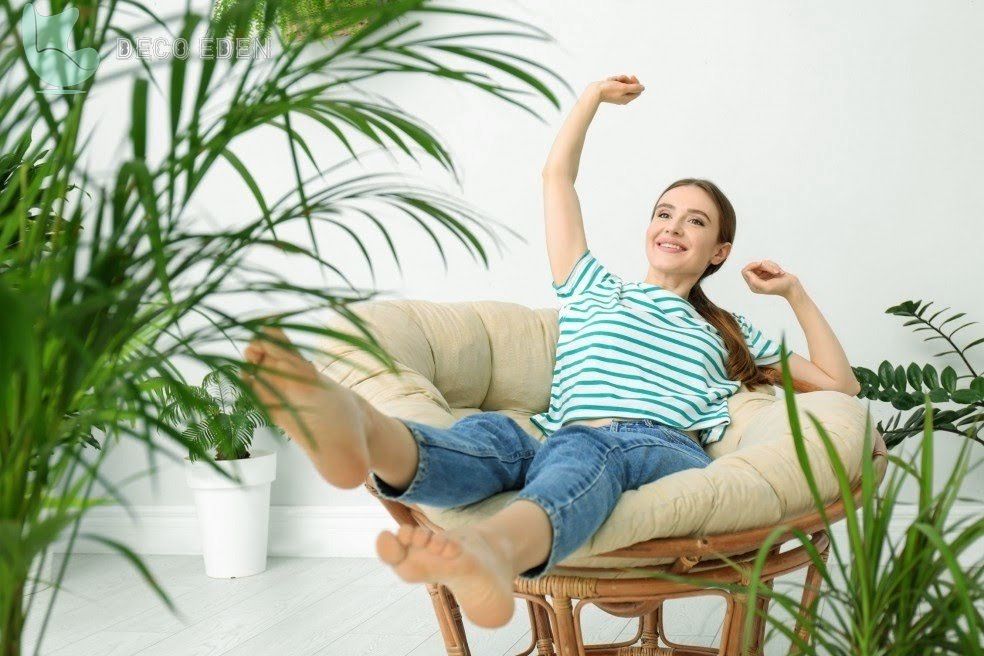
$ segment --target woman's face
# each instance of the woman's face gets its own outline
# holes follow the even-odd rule
[[[717,244],[721,218],[715,204],[703,189],[689,184],[667,190],[659,200],[646,232],[646,253],[651,266],[658,271],[702,274],[708,265],[723,262],[730,250],[730,244]],[[674,243],[681,248],[673,248]]]

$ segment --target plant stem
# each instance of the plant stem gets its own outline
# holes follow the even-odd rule
[[[3,656],[21,656],[21,647],[22,633],[25,621],[23,610],[23,596],[26,582],[22,579],[10,587],[12,595],[9,601],[9,608],[3,619],[3,624],[0,628],[0,648]]]
[[[932,328],[936,332],[946,340],[963,361],[975,379],[978,375],[970,363],[965,356],[962,350],[958,348],[948,335],[928,321],[920,316],[913,314],[913,316]]]

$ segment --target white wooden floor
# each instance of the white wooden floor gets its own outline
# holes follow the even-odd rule
[[[123,558],[113,555],[76,555],[71,558],[64,586],[58,595],[39,653],[48,656],[356,656],[447,656],[426,587],[405,584],[375,558],[270,558],[268,570],[256,576],[232,580],[215,580],[205,576],[200,556],[145,556],[145,561],[170,594],[182,616],[173,616]],[[714,598],[669,602],[666,607],[669,638],[697,644],[716,645],[724,604]],[[530,640],[526,605],[518,603],[511,623],[490,631],[465,622],[473,656],[502,656],[523,652]],[[625,640],[635,634],[636,621],[613,617],[590,605],[582,616],[586,643]],[[34,654],[39,628],[52,593],[50,589],[35,594],[23,654]],[[786,653],[777,643],[767,653]]]

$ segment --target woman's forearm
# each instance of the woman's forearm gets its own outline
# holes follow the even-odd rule
[[[853,395],[860,391],[860,386],[844,351],[835,334],[818,307],[806,292],[802,284],[797,283],[785,297],[793,310],[806,338],[811,362],[832,379],[841,391]]]
[[[587,130],[601,102],[601,94],[600,85],[595,82],[588,85],[570,112],[554,141],[543,169],[543,175],[560,177],[572,182],[576,180],[582,151]]]

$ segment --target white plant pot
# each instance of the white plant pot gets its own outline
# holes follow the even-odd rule
[[[253,575],[266,570],[268,538],[270,487],[276,476],[276,453],[268,451],[254,451],[250,458],[217,462],[218,466],[240,479],[240,484],[223,477],[211,465],[186,459],[186,479],[193,492],[201,534],[206,575],[215,578],[233,578]]]

